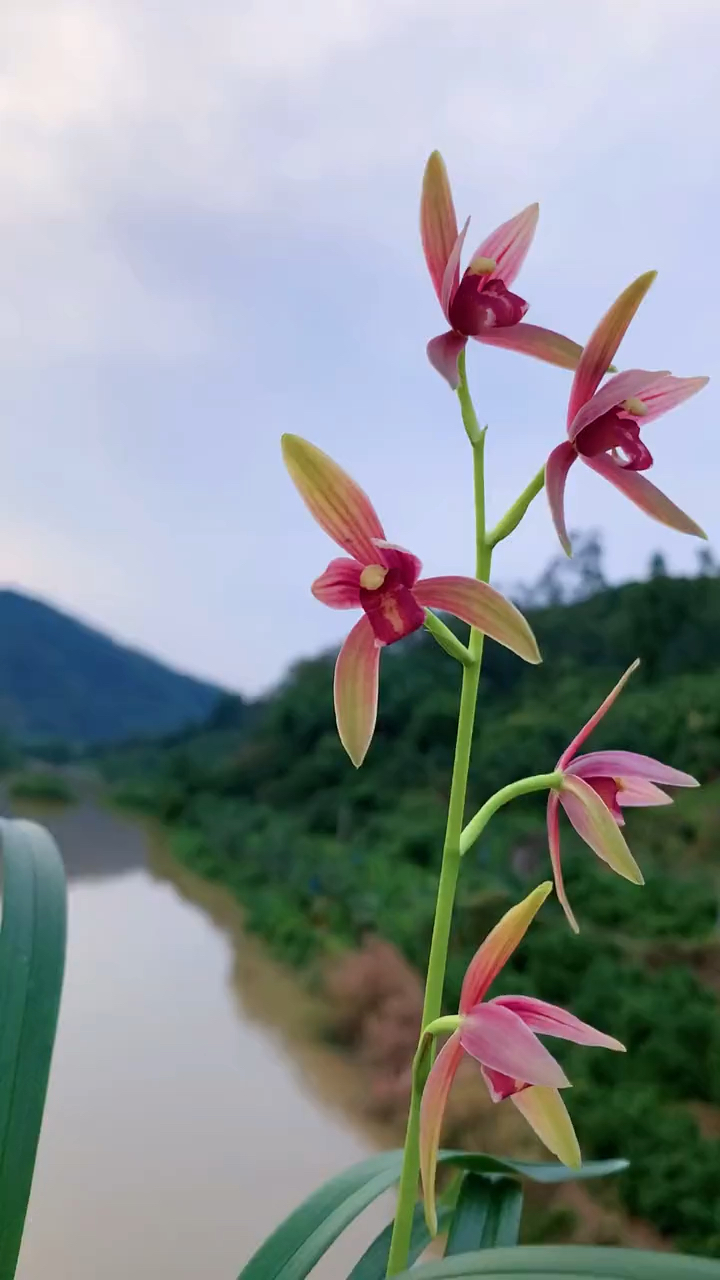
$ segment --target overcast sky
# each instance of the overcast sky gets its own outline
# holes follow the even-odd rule
[[[183,668],[253,693],[277,679],[290,660],[339,641],[350,618],[315,603],[308,588],[334,550],[303,509],[281,466],[278,435],[292,429],[329,451],[370,492],[390,538],[420,554],[428,572],[467,572],[473,564],[469,456],[454,397],[425,361],[424,345],[443,325],[418,244],[418,194],[426,155],[438,146],[448,162],[460,218],[472,213],[472,243],[534,199],[542,203],[538,236],[516,288],[532,304],[528,318],[583,341],[619,290],[648,267],[660,274],[622,348],[622,363],[715,379],[699,397],[648,429],[656,481],[720,542],[720,336],[718,0],[204,0],[5,0],[0,15],[0,231],[1,579],[44,597]],[[468,363],[479,414],[490,424],[490,512],[499,516],[562,436],[569,375],[519,356],[474,345]],[[642,573],[652,550],[662,548],[675,571],[694,565],[697,543],[652,523],[586,468],[573,468],[569,483],[569,526],[603,528],[612,578]],[[532,578],[557,550],[543,496],[521,530],[496,558],[502,582]]]

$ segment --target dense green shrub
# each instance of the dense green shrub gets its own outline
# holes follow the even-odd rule
[[[41,770],[29,770],[15,776],[10,783],[10,793],[13,798],[66,804],[74,801],[75,794],[67,779],[60,774]]]
[[[559,1045],[573,1082],[572,1108],[587,1156],[628,1155],[633,1167],[618,1185],[624,1207],[652,1223],[681,1249],[720,1255],[717,1192],[720,1182],[720,1143],[700,1133],[690,1103],[720,1107],[720,1029],[716,992],[704,982],[718,956],[718,854],[720,835],[720,581],[659,579],[603,591],[574,605],[541,609],[531,617],[548,662],[531,672],[504,650],[489,645],[475,741],[469,810],[509,780],[553,766],[562,749],[635,655],[644,664],[592,740],[592,749],[613,746],[652,754],[694,773],[707,784],[700,792],[682,792],[673,808],[630,813],[627,834],[648,879],[643,890],[614,877],[563,827],[567,885],[583,931],[572,944],[558,906],[549,903],[501,980],[505,989],[526,990],[559,1003],[624,1040],[627,1056],[581,1052]],[[205,874],[224,880],[246,903],[249,923],[291,964],[304,964],[325,947],[355,943],[370,928],[393,940],[418,968],[424,968],[428,950],[456,720],[459,681],[457,668],[427,637],[415,635],[385,655],[378,730],[368,760],[359,772],[350,765],[336,738],[330,696],[332,663],[326,658],[298,665],[275,694],[254,709],[251,732],[198,735],[143,761],[144,795],[152,779],[156,812],[175,826],[178,855]],[[455,1007],[469,955],[504,908],[549,872],[542,796],[499,813],[463,866],[446,990],[448,1008]]]

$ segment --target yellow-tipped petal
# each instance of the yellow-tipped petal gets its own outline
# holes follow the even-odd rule
[[[602,319],[586,344],[575,374],[570,395],[568,411],[568,427],[572,422],[577,412],[591,397],[608,371],[614,356],[631,321],[658,273],[651,271],[643,274],[630,284],[616,300]]]
[[[547,824],[548,842],[556,894],[570,926],[574,933],[579,933],[579,927],[575,916],[570,905],[565,888],[561,859],[559,819],[559,797],[557,792],[551,791],[548,797],[547,814]]]
[[[442,302],[442,285],[446,266],[458,236],[458,226],[448,176],[444,162],[439,152],[435,150],[428,159],[424,174],[421,201],[421,233],[423,248],[427,264],[438,297]]]
[[[419,1144],[421,1177],[427,1226],[432,1236],[437,1234],[437,1221],[435,1187],[436,1166],[443,1118],[448,1095],[463,1054],[459,1033],[455,1032],[443,1047],[435,1060],[427,1079],[421,1100]]]
[[[556,1089],[540,1086],[532,1086],[512,1095],[512,1101],[533,1129],[543,1143],[562,1163],[571,1168],[577,1169],[581,1167],[582,1159],[578,1141],[569,1115],[561,1096]]]
[[[443,576],[418,580],[413,589],[415,599],[422,605],[450,613],[489,636],[529,663],[536,664],[542,660],[534,635],[527,621],[517,608],[499,592],[484,582],[460,576]]]
[[[372,626],[364,615],[349,633],[339,653],[334,673],[334,698],[337,726],[340,739],[356,769],[362,764],[373,736],[377,716],[380,650],[376,642]]]
[[[553,889],[552,882],[546,881],[536,888],[521,902],[509,910],[495,926],[477,951],[466,972],[460,998],[460,1013],[465,1014],[482,999],[490,985],[521,941],[540,907]]]
[[[368,497],[343,469],[321,450],[302,438],[291,434],[284,434],[281,440],[283,459],[292,480],[314,518],[333,540],[361,563],[369,564],[377,561],[376,539],[385,540],[385,534],[379,519]]]
[[[488,329],[477,336],[482,343],[523,353],[558,367],[573,371],[577,368],[583,349],[579,344],[559,333],[524,322],[513,325]]]
[[[594,471],[609,481],[647,515],[661,523],[680,532],[707,540],[707,535],[701,527],[669,498],[642,473],[622,466],[610,454],[599,454],[594,457],[586,457],[581,460]]]
[[[630,678],[639,667],[641,663],[640,659],[636,658],[627,669],[594,713],[573,739],[561,756],[556,766],[557,770],[563,770],[576,754],[580,747],[594,730],[610,709],[624,688]]]
[[[629,849],[623,835],[612,814],[593,787],[581,777],[565,773],[559,794],[561,803],[577,832],[596,854],[618,874],[635,884],[644,885],[644,877]]]

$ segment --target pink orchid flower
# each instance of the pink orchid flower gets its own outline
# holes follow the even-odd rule
[[[470,337],[487,344],[518,351],[574,371],[582,354],[581,346],[556,332],[522,322],[529,304],[509,290],[521,268],[533,239],[539,212],[538,204],[533,204],[491,233],[474,254],[464,274],[460,278],[460,259],[469,223],[468,218],[460,234],[445,164],[436,150],[428,160],[424,176],[421,203],[421,234],[425,257],[435,290],[450,328],[448,332],[431,340],[426,349],[430,362],[455,390],[459,386],[458,357]]]
[[[548,840],[557,895],[572,929],[578,933],[578,926],[565,892],[561,865],[559,827],[559,804],[563,807],[573,827],[589,847],[618,874],[636,884],[644,884],[643,876],[628,847],[620,829],[624,822],[623,808],[672,804],[672,799],[661,788],[665,786],[694,787],[700,784],[691,776],[639,753],[624,751],[600,751],[577,756],[577,751],[608,711],[639,664],[636,659],[558,760],[555,770],[562,773],[562,783],[550,792],[547,811]]]
[[[498,641],[532,664],[541,661],[537,645],[528,623],[515,607],[488,584],[469,577],[451,576],[420,579],[421,561],[411,553],[386,541],[384,529],[367,495],[330,457],[308,442],[294,435],[282,436],[283,458],[293,481],[314,518],[326,532],[351,558],[335,558],[311,587],[316,599],[334,609],[363,609],[363,616],[350,632],[339,653],[335,670],[334,691],[337,724],[341,742],[357,768],[362,762],[372,738],[377,712],[380,650],[417,630],[424,624],[427,607],[446,611]]]
[[[459,1025],[437,1056],[428,1076],[422,1096],[420,1119],[420,1160],[426,1217],[432,1234],[437,1230],[434,1183],[442,1121],[449,1092],[464,1053],[478,1061],[493,1103],[510,1098],[547,1148],[563,1163],[577,1169],[582,1161],[574,1128],[558,1090],[570,1086],[564,1071],[537,1037],[552,1036],[584,1045],[625,1051],[619,1041],[589,1026],[564,1009],[528,996],[510,995],[483,1000],[489,988],[522,939],[553,885],[546,881],[505,914],[479,948],[466,973],[460,997]]]
[[[654,271],[641,276],[621,294],[594,331],[583,352],[571,387],[567,419],[568,440],[553,449],[546,463],[545,484],[554,525],[566,554],[572,554],[564,516],[564,493],[568,473],[577,458],[613,484],[648,515],[670,527],[705,539],[704,531],[641,473],[653,465],[652,455],[640,437],[640,429],[696,393],[708,383],[708,377],[678,378],[665,371],[630,370],[614,375],[600,388],[601,382],[638,307],[656,276]]]

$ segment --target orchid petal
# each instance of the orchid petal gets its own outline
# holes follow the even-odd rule
[[[360,487],[325,453],[307,441],[295,435],[284,434],[281,441],[283,456],[289,474],[310,512],[326,533],[351,556],[364,564],[373,563],[376,557],[372,540],[385,538],[384,530],[369,499]]]
[[[567,530],[564,511],[564,496],[567,477],[570,468],[576,460],[577,456],[575,449],[569,441],[565,441],[551,451],[545,466],[545,487],[553,523],[562,546],[568,556],[571,556],[571,546]]]
[[[493,1103],[497,1103],[511,1096],[523,1088],[527,1087],[526,1083],[506,1074],[481,1065],[481,1073]]]
[[[512,1095],[512,1101],[530,1125],[543,1144],[566,1166],[577,1169],[581,1167],[582,1161],[580,1149],[572,1123],[564,1103],[557,1090],[535,1086]]]
[[[376,642],[373,629],[367,617],[363,616],[349,633],[341,649],[336,663],[334,679],[334,698],[337,726],[341,742],[356,767],[361,765],[372,739],[377,715],[380,649]]]
[[[572,370],[576,369],[582,353],[582,347],[568,338],[554,331],[522,321],[518,324],[502,327],[491,328],[475,336],[477,340],[487,345],[516,351],[536,358],[562,368]]]
[[[312,594],[322,603],[332,608],[339,609],[360,608],[360,579],[364,566],[356,560],[337,558],[330,562],[325,571],[316,579],[311,588]]]
[[[512,651],[529,663],[538,664],[541,659],[535,638],[526,620],[516,607],[487,583],[461,576],[445,576],[434,578],[422,579],[414,586],[414,595],[420,604],[451,613]]]
[[[458,236],[457,221],[447,171],[439,151],[433,151],[427,162],[423,179],[420,220],[422,241],[426,262],[439,300],[442,300],[442,282],[447,263]]]
[[[690,775],[639,753],[618,750],[593,752],[576,757],[565,771],[585,778],[596,777],[609,777],[617,779],[634,778],[643,779],[662,786],[695,787],[699,786],[698,781]]]
[[[640,396],[645,407],[645,412],[640,420],[643,427],[699,392],[709,381],[708,377],[679,378],[667,373],[662,376],[653,384],[645,389]]]
[[[609,379],[588,401],[581,406],[568,428],[568,435],[571,440],[575,441],[581,431],[591,423],[609,411],[621,405],[624,401],[635,397],[645,399],[645,394],[671,375],[663,371],[651,371],[636,369],[631,369],[618,374]],[[646,415],[640,421],[646,422]]]
[[[673,799],[652,782],[637,778],[622,778],[620,782],[617,795],[617,803],[623,807],[667,806],[673,803]]]
[[[559,797],[556,792],[551,791],[548,798],[547,813],[547,821],[548,841],[556,894],[571,928],[575,933],[579,933],[579,927],[568,900],[564,885],[561,862],[559,820]]]
[[[546,1035],[567,1040],[579,1044],[594,1047],[603,1047],[614,1051],[625,1052],[624,1046],[616,1039],[597,1030],[560,1007],[532,997],[507,995],[498,997],[489,1003],[489,1007],[499,1005],[510,1010],[522,1019],[526,1026],[538,1035]]]
[[[642,874],[629,849],[622,834],[611,813],[593,788],[582,778],[565,773],[560,794],[560,801],[575,830],[594,852],[618,874],[636,884],[642,885],[644,881]]]
[[[621,826],[625,824],[625,819],[620,808],[617,798],[618,790],[618,782],[612,777],[605,777],[591,776],[587,780],[611,813],[616,823]],[[569,767],[567,772],[574,772]]]
[[[594,730],[610,709],[633,673],[637,670],[640,664],[640,659],[635,659],[587,722],[580,730],[563,753],[557,762],[556,769],[561,771],[565,769],[569,762],[575,755],[578,749]]]
[[[470,219],[468,218],[456,239],[447,261],[442,282],[440,299],[442,308],[446,318],[449,318],[449,308],[459,284],[459,271],[461,255],[469,225]]]
[[[457,390],[460,382],[457,364],[459,355],[466,345],[467,338],[453,330],[449,331],[431,340],[427,345],[427,356],[432,366],[446,379],[452,390]]]
[[[473,259],[482,258],[494,260],[496,266],[490,277],[492,279],[501,279],[507,288],[511,285],[519,273],[531,245],[537,225],[539,214],[539,204],[533,203],[516,216],[502,224],[487,237],[473,255]]]
[[[374,541],[379,553],[378,559],[387,569],[396,569],[404,586],[413,588],[422,570],[422,563],[418,557],[399,545],[378,539]]]
[[[578,411],[593,395],[607,371],[627,329],[645,295],[653,282],[657,273],[652,271],[642,275],[623,291],[597,326],[587,343],[577,369],[570,393],[568,412],[568,426],[572,423]]]
[[[510,1009],[494,1003],[478,1004],[464,1019],[460,1027],[459,1034],[463,1049],[481,1064],[506,1075],[530,1084],[538,1084],[556,1088],[565,1087],[570,1084],[561,1067],[520,1017]]]
[[[460,1014],[467,1014],[483,997],[491,984],[521,941],[540,907],[552,890],[552,883],[545,882],[532,891],[524,900],[509,910],[494,927],[478,949],[467,970],[462,985],[459,1007]]]
[[[582,461],[593,470],[608,480],[645,513],[661,523],[678,531],[706,539],[707,535],[696,522],[679,508],[660,490],[640,473],[623,467],[607,454],[600,454],[594,457],[583,457]]]
[[[435,1181],[437,1158],[443,1117],[450,1089],[463,1055],[458,1031],[450,1037],[438,1054],[428,1076],[423,1092],[420,1110],[419,1135],[420,1168],[425,1208],[425,1216],[429,1231],[434,1236],[437,1232],[437,1220],[435,1196]]]

